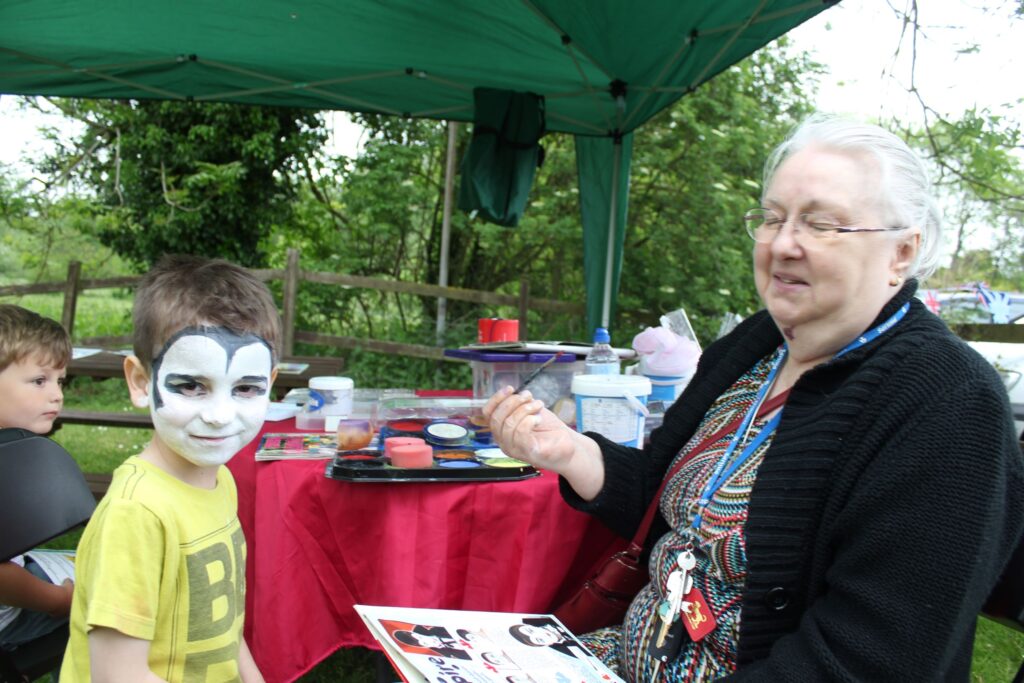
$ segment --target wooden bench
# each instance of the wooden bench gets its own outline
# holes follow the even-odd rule
[[[92,411],[69,409],[63,409],[57,419],[55,424],[80,424],[94,426],[102,426],[144,428],[152,429],[153,424],[150,414],[137,412]]]
[[[83,473],[86,481],[95,499],[99,501],[107,491],[112,479],[112,474],[108,473]]]

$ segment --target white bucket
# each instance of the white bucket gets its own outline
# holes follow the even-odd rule
[[[353,405],[354,383],[352,379],[347,377],[322,376],[310,378],[308,383],[310,399],[306,406],[308,412],[326,416],[348,416],[352,411]]]
[[[648,377],[631,375],[583,375],[573,376],[571,392],[575,395],[577,432],[589,431],[596,432],[614,442],[633,447],[641,447],[643,438],[645,417],[649,414],[646,406],[648,397],[653,389]]]

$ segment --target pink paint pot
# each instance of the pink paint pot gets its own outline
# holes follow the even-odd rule
[[[391,464],[395,467],[410,469],[415,468],[430,468],[433,464],[433,450],[429,445],[423,444],[416,444],[396,445],[391,448],[390,458]]]
[[[384,444],[384,452],[385,456],[390,457],[393,449],[399,446],[407,446],[411,445],[416,446],[421,445],[425,445],[425,441],[423,439],[414,437],[390,437],[385,439]]]

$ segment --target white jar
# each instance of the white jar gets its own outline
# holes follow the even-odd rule
[[[306,406],[307,412],[327,416],[346,416],[351,414],[353,406],[354,383],[352,379],[347,377],[323,376],[310,378],[309,383],[310,397]]]

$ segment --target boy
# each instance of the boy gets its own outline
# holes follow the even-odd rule
[[[154,426],[153,438],[139,455],[131,457],[115,471],[110,488],[87,526],[79,547],[70,639],[61,674],[62,683],[82,681],[263,681],[243,637],[246,545],[237,516],[237,496],[234,482],[224,463],[257,434],[268,406],[281,324],[269,290],[247,271],[226,261],[177,256],[165,258],[144,277],[137,288],[133,310],[133,355],[125,359],[126,380],[133,405],[150,408]]]
[[[18,306],[3,303],[0,307],[0,428],[22,428],[42,435],[49,433],[62,406],[63,398],[62,388],[72,349],[68,334],[59,323]],[[67,622],[72,600],[73,585],[69,579],[56,586],[34,560],[24,555],[0,564],[0,647],[13,648],[47,634]]]

